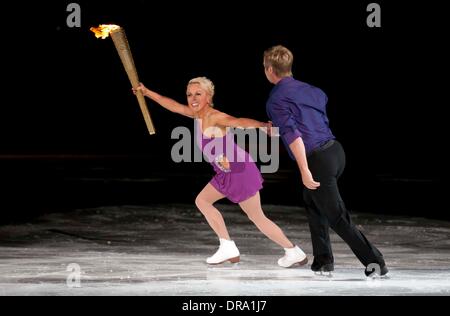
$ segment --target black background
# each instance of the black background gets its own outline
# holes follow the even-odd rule
[[[77,1],[81,6],[82,28],[69,28],[66,23],[68,1],[22,2],[4,7],[2,19],[2,104],[0,108],[0,167],[4,206],[2,221],[28,218],[42,212],[66,210],[76,207],[115,204],[190,203],[213,174],[207,164],[172,163],[169,152],[175,141],[170,139],[172,129],[177,126],[192,127],[192,121],[168,112],[152,102],[148,102],[158,135],[149,136],[139,108],[111,39],[97,40],[89,30],[90,26],[111,23],[121,25],[126,31],[141,80],[149,87],[183,103],[186,84],[192,77],[207,76],[216,84],[215,103],[218,109],[235,116],[266,120],[265,102],[272,86],[265,79],[262,64],[263,50],[280,43],[291,49],[295,56],[294,77],[324,89],[329,98],[328,112],[333,132],[344,146],[347,154],[347,168],[341,182],[342,194],[351,211],[431,217],[448,219],[444,186],[446,154],[446,86],[448,52],[443,49],[448,36],[441,2],[377,1],[382,7],[382,28],[368,28],[366,22],[368,1],[295,1],[273,2],[227,1],[107,1]],[[263,203],[302,205],[300,179],[293,163],[281,148],[281,173],[267,176],[262,196]]]

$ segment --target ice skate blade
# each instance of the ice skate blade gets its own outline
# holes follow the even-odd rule
[[[334,275],[330,272],[319,271],[315,271],[314,274],[317,276],[332,278],[333,276]]]
[[[290,268],[301,267],[307,264],[308,262],[308,258],[305,258],[305,259],[299,262],[294,263],[291,265],[287,267],[283,267],[286,268]]]
[[[240,256],[236,257],[224,260],[224,261],[216,263],[207,263],[208,265],[215,266],[226,263],[227,262],[229,262],[235,265],[239,263],[240,261],[240,257],[238,257]]]
[[[369,280],[387,280],[391,278],[387,275],[388,274],[384,275],[380,276],[380,275],[376,273],[372,273],[371,275],[365,277]]]

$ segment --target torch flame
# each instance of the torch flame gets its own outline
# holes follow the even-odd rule
[[[109,37],[110,32],[111,32],[115,30],[120,29],[120,26],[116,25],[99,25],[99,27],[95,28],[96,27],[91,27],[90,30],[95,33],[96,38],[100,38],[105,39],[108,37]]]

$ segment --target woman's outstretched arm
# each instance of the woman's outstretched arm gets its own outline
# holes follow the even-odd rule
[[[227,114],[219,111],[211,115],[211,118],[213,125],[217,125],[225,127],[246,128],[266,128],[270,129],[272,127],[271,122],[261,122],[253,119],[245,118],[237,118]]]
[[[132,89],[135,94],[138,90],[142,91],[143,95],[151,99],[163,107],[172,112],[186,116],[191,118],[195,117],[193,111],[187,106],[181,104],[170,98],[161,95],[147,88],[141,83],[138,87]]]

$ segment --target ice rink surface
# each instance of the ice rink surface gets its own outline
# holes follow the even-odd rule
[[[270,205],[264,205],[265,214],[277,223],[291,240],[302,248],[308,255],[310,263],[304,267],[284,269],[277,266],[277,259],[283,255],[283,250],[260,233],[236,205],[219,204],[218,208],[222,211],[230,233],[241,251],[241,263],[209,267],[204,260],[218,249],[218,240],[194,205],[165,205],[100,207],[45,215],[25,224],[0,226],[0,295],[60,295],[77,296],[96,295],[201,296],[291,296],[364,295],[450,295],[450,223],[422,218],[415,218],[353,214],[352,219],[365,234],[382,252],[390,270],[389,277],[385,279],[367,279],[364,274],[364,268],[343,241],[334,232],[331,236],[335,258],[335,270],[331,277],[315,275],[309,268],[313,258],[305,210],[301,208]]]

